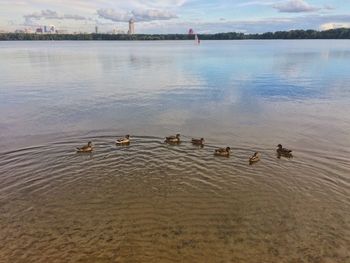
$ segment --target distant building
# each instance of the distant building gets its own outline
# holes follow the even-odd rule
[[[48,32],[47,27],[48,26],[44,26],[44,28],[43,32],[46,33]]]
[[[125,31],[117,29],[117,28],[116,28],[111,31],[107,33],[111,34],[125,34]]]
[[[128,34],[131,35],[135,34],[135,21],[131,18],[129,21],[129,27]]]
[[[38,28],[35,30],[35,34],[36,33],[42,34],[43,33],[43,29],[42,28]]]
[[[111,31],[107,31],[107,34],[112,34],[113,35],[117,34],[118,30],[116,29],[112,29]]]
[[[59,34],[68,34],[68,30],[56,30],[56,33]]]
[[[98,34],[98,26],[96,24],[95,29],[95,33]]]
[[[56,33],[56,29],[54,25],[50,25],[49,32],[50,33]]]
[[[191,27],[188,32],[189,35],[193,35],[194,33],[193,29]]]
[[[25,28],[24,31],[24,33],[30,34],[34,32],[33,31],[31,28]]]

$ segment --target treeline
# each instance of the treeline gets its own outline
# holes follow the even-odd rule
[[[0,41],[19,41],[24,40],[28,41],[35,40],[54,40],[58,41],[63,40],[106,40],[104,41],[113,40],[121,41],[130,40],[138,40],[142,41],[153,40],[193,40],[195,36],[186,34],[137,34],[133,35],[121,34],[38,34],[16,33],[0,33]],[[230,40],[265,39],[350,39],[350,28],[340,28],[338,29],[333,29],[324,31],[308,30],[296,30],[286,31],[268,32],[261,34],[246,34],[234,32],[211,34],[198,34],[198,37],[202,40]]]
[[[338,29],[333,29],[324,31],[308,30],[298,30],[284,31],[268,32],[260,34],[246,34],[233,32],[231,33],[220,33],[209,35],[201,35],[201,39],[212,40],[229,40],[233,39],[236,40],[255,39],[259,40],[260,39],[264,40],[271,39],[350,39],[350,28],[342,28]]]

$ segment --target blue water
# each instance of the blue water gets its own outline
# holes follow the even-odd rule
[[[209,41],[197,46],[189,42],[0,42],[0,73],[2,83],[0,87],[0,131],[2,144],[13,143],[23,136],[29,140],[28,135],[43,135],[67,132],[84,132],[92,130],[116,130],[122,132],[163,135],[164,128],[178,130],[188,134],[201,134],[207,137],[231,136],[231,130],[237,130],[235,136],[242,136],[239,130],[257,136],[252,127],[261,127],[264,131],[264,140],[291,129],[315,135],[330,128],[338,133],[349,128],[350,120],[348,115],[350,90],[348,85],[350,76],[348,62],[350,55],[349,41]],[[331,139],[333,143],[350,144],[347,133]],[[277,134],[272,131],[272,126]]]

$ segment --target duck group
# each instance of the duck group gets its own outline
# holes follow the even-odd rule
[[[282,157],[291,158],[293,157],[292,150],[285,148],[280,144],[278,144],[276,149],[277,157],[280,158]],[[173,145],[181,144],[180,134],[175,134],[177,135],[172,135],[165,137],[165,143]],[[216,156],[229,157],[231,153],[231,148],[227,147],[225,148],[218,148],[214,150],[214,155]],[[94,149],[91,141],[89,141],[88,144],[75,149],[77,153],[91,153]],[[115,143],[117,146],[128,145],[131,143],[130,135],[126,135],[125,137],[116,139]],[[261,152],[255,152],[249,159],[249,164],[253,164],[259,162],[261,159]],[[192,138],[191,141],[192,144],[197,146],[204,147],[205,142],[204,138]]]

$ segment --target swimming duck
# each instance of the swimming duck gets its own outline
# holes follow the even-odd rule
[[[191,142],[193,143],[191,144],[202,146],[204,145],[204,138],[198,139],[192,138]]]
[[[230,151],[230,147],[225,147],[227,148],[220,148],[215,150],[214,155],[220,156],[224,156],[229,157],[231,149]]]
[[[252,164],[257,162],[260,161],[261,157],[261,154],[259,152],[255,152],[249,159],[249,163]]]
[[[130,135],[126,135],[124,138],[120,138],[116,140],[116,144],[120,145],[125,144],[129,144],[130,142]]]
[[[170,143],[180,143],[180,134],[176,134],[175,136],[170,136],[166,137],[165,142]]]
[[[93,151],[92,142],[90,141],[89,140],[88,144],[80,148],[76,148],[76,151],[79,153],[89,153]]]
[[[288,157],[292,157],[292,150],[286,149],[288,148],[283,148],[281,144],[278,144],[277,148],[278,146],[278,149],[276,150],[279,158],[281,156]]]

